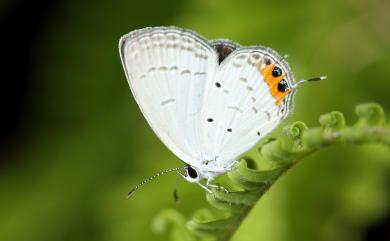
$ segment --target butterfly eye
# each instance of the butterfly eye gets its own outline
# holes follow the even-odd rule
[[[190,178],[196,179],[198,176],[198,174],[196,170],[194,169],[189,165],[187,165],[186,168],[187,176],[192,177]]]
[[[276,78],[277,77],[281,76],[282,75],[282,71],[279,67],[275,66],[272,71],[272,76]]]
[[[281,80],[278,84],[278,91],[282,92],[286,92],[289,88],[287,81],[283,79],[284,80]]]

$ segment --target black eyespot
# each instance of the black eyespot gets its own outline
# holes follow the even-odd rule
[[[228,132],[232,132],[232,129],[230,128],[227,129]]]
[[[220,88],[221,86],[222,85],[218,82],[215,83],[216,87]]]
[[[209,122],[213,122],[213,119],[212,118],[208,118],[207,121]]]
[[[287,81],[283,79],[284,80],[281,80],[278,84],[278,91],[282,92],[286,92],[288,89],[289,88],[288,85]]]
[[[279,67],[275,66],[272,71],[272,76],[274,77],[278,77],[282,75],[282,71]]]
[[[192,178],[195,179],[199,176],[198,175],[197,171],[190,166],[191,165],[186,165],[185,169],[186,168],[187,175]]]

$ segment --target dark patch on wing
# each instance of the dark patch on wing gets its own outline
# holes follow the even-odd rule
[[[225,40],[215,40],[217,41],[213,41],[211,44],[217,52],[218,54],[219,59],[219,63],[220,63],[231,53],[236,49],[240,46],[239,45],[231,41]]]

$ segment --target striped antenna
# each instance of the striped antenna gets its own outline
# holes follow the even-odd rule
[[[322,76],[318,77],[314,77],[307,80],[308,82],[315,81],[319,81],[327,79],[327,76]]]
[[[157,173],[141,182],[142,183],[137,184],[134,188],[129,191],[127,198],[129,199],[134,193],[136,191],[142,186],[146,184],[156,178],[167,173],[175,171],[184,170],[186,169],[183,167],[176,167],[178,168],[173,168],[165,170],[166,171],[162,171],[158,173]]]
[[[319,81],[327,79],[327,76],[321,76],[319,77],[315,77],[305,80],[301,80],[295,83],[296,84],[292,87],[295,88],[299,85],[303,83],[317,81]]]

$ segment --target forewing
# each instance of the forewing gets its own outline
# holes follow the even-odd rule
[[[217,160],[220,165],[226,166],[236,158],[252,147],[261,139],[277,126],[287,113],[285,101],[283,99],[279,105],[271,93],[269,84],[265,82],[264,78],[261,71],[265,66],[270,64],[270,60],[278,61],[270,50],[265,48],[240,48],[232,53],[222,62],[211,81],[207,83],[204,98],[204,107],[201,114],[201,130],[203,147],[207,154],[208,160]]]
[[[198,166],[201,155],[201,149],[199,133],[199,117],[203,99],[205,84],[208,78],[212,76],[218,64],[218,59],[216,53],[208,42],[192,32],[172,27],[160,27],[158,28],[148,28],[132,32],[121,38],[119,46],[122,61],[131,90],[143,114],[152,128],[166,146],[181,159],[191,165]]]

